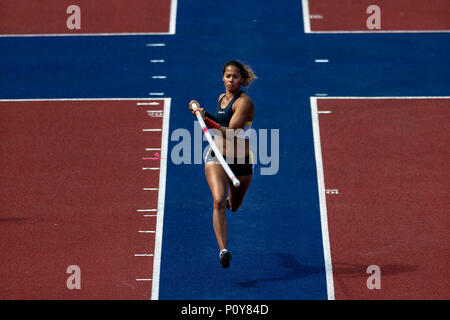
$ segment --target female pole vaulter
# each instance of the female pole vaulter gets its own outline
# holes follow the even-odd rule
[[[232,257],[227,247],[227,224],[225,210],[227,208],[234,212],[240,207],[250,184],[253,173],[253,156],[251,152],[249,140],[252,123],[254,116],[254,104],[248,95],[242,91],[241,86],[248,88],[252,81],[257,78],[251,68],[235,60],[230,60],[224,64],[222,71],[222,78],[226,92],[219,96],[214,116],[206,112],[195,99],[189,103],[189,108],[194,115],[199,111],[207,127],[216,131],[214,141],[231,169],[241,183],[238,187],[234,186],[210,147],[205,159],[205,175],[213,197],[213,226],[220,252],[220,262],[223,268],[228,268]]]

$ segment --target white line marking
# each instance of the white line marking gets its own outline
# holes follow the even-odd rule
[[[151,79],[165,79],[168,77],[161,75],[156,75],[151,77],[153,78]]]
[[[134,254],[135,257],[153,257],[153,254]]]
[[[153,280],[149,278],[147,279],[143,278],[145,279],[136,279],[136,281],[151,281]]]
[[[158,151],[162,149],[159,148],[145,148],[146,151]]]
[[[174,35],[176,32],[176,27],[177,9],[177,0],[172,0],[171,2],[170,15],[169,34],[170,34]]]
[[[143,188],[144,191],[156,191],[159,189],[157,188]]]
[[[140,106],[156,105],[158,105],[159,107],[160,103],[158,102],[151,102],[147,103],[143,102],[138,102],[137,105]]]
[[[143,215],[143,217],[158,217],[158,215],[156,214],[152,214],[148,215]]]
[[[315,96],[317,96],[324,97],[329,95],[325,93],[324,93],[316,93]]]
[[[327,293],[329,300],[334,300],[335,298],[334,290],[333,275],[331,255],[328,225],[325,191],[325,187],[323,167],[321,145],[320,137],[319,120],[317,111],[317,98],[313,97],[310,97],[311,108],[311,112],[313,128],[314,145],[316,164],[320,210],[321,225],[322,231],[322,238],[324,251],[325,269],[326,273]]]
[[[163,130],[159,128],[154,128],[156,129],[142,129],[142,131],[147,132],[159,132]]]
[[[161,168],[157,167],[143,167],[142,170],[158,170]]]
[[[327,63],[330,61],[327,59],[315,59],[315,62],[318,63]]]
[[[164,43],[147,43],[146,46],[149,47],[163,47],[167,45]]]
[[[149,95],[159,96],[163,96],[164,94],[164,92],[150,92]]]
[[[152,284],[151,300],[157,300],[159,296],[159,284],[160,276],[161,258],[162,244],[163,228],[164,214],[165,198],[166,182],[167,160],[168,151],[169,129],[170,110],[171,104],[171,99],[165,99],[163,123],[162,127],[163,129],[162,136],[160,168],[158,201],[158,215],[156,223],[155,248],[154,251],[155,252],[153,269],[153,279],[155,279]]]
[[[153,59],[149,61],[152,63],[165,63],[165,60],[163,59]]]
[[[135,210],[138,212],[157,212],[157,209],[137,209],[139,210]]]
[[[302,0],[302,12],[303,16],[304,32],[306,33],[310,33],[311,31],[310,20],[309,5],[308,0]]]
[[[155,231],[153,230],[140,230],[137,232],[142,233],[155,233]]]
[[[331,111],[318,111],[319,114],[330,114],[333,112]]]

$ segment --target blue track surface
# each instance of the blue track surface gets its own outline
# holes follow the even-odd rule
[[[244,203],[237,213],[228,214],[229,247],[233,255],[232,266],[224,271],[218,263],[218,250],[212,227],[212,201],[202,165],[168,165],[160,287],[160,299],[327,299],[309,100],[315,93],[326,93],[331,96],[450,96],[449,61],[450,42],[448,34],[368,34],[324,35],[304,34],[300,0],[274,1],[200,1],[178,1],[177,35],[90,37],[76,37],[0,38],[0,98],[53,98],[148,97],[148,92],[164,92],[166,97],[172,97],[170,129],[185,128],[193,133],[193,117],[187,110],[187,102],[194,98],[211,110],[223,88],[220,70],[224,61],[235,58],[251,65],[259,77],[248,91],[256,106],[255,129],[280,129],[280,167],[277,175],[268,176],[260,175],[260,166],[255,167],[256,172]],[[162,65],[150,64],[148,60],[163,57],[168,62]],[[165,47],[145,47],[147,42],[167,42]],[[152,74],[167,74],[167,80],[151,80]],[[313,63],[318,58],[331,59],[327,64]],[[169,141],[169,153],[178,141]]]

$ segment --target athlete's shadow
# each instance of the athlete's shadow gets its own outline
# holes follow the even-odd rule
[[[284,281],[294,280],[300,278],[308,276],[312,274],[324,272],[324,267],[308,266],[304,266],[298,261],[294,255],[290,254],[274,253],[281,261],[280,266],[288,270],[283,275],[276,277],[271,277],[252,280],[251,281],[239,282],[238,285],[250,288],[255,287],[261,282]]]
[[[251,281],[239,282],[238,285],[250,288],[255,287],[261,282],[284,281],[293,280],[318,273],[324,273],[325,271],[324,266],[304,266],[298,261],[294,255],[288,254],[274,253],[281,261],[280,266],[288,270],[283,275],[275,277],[270,277],[252,280]],[[333,265],[333,274],[339,278],[358,277],[368,277],[367,269],[368,265],[354,264],[335,262]],[[417,270],[417,266],[411,265],[389,264],[385,264],[380,266],[382,274],[389,275],[408,272],[413,272]]]

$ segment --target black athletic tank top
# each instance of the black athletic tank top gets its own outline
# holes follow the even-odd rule
[[[240,97],[242,91],[239,91],[232,99],[224,110],[221,107],[221,103],[225,95],[218,101],[215,112],[214,116],[219,124],[222,126],[228,127],[233,114],[232,106],[236,99]]]

